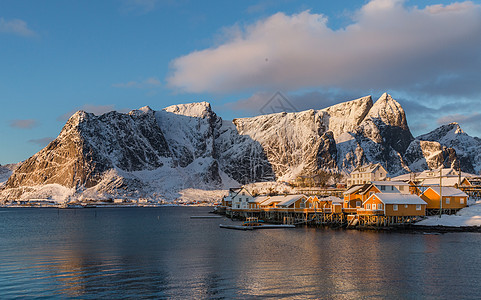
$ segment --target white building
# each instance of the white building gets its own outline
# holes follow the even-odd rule
[[[249,201],[252,201],[253,197],[248,190],[243,187],[239,189],[236,189],[236,191],[232,191],[229,195],[232,205],[232,209],[248,209],[249,207]]]
[[[350,177],[347,181],[347,186],[351,186],[355,184],[363,184],[368,183],[372,181],[379,181],[386,180],[388,174],[381,164],[377,163],[378,164],[372,164],[360,166],[356,168],[351,172]]]

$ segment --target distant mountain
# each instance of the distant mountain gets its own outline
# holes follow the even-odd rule
[[[70,118],[56,139],[45,148],[19,165],[4,185],[0,199],[33,198],[50,198],[56,200],[84,198],[144,197],[171,200],[181,196],[181,191],[189,188],[208,189],[222,189],[234,185],[262,181],[288,181],[300,175],[312,174],[320,170],[336,172],[348,172],[359,165],[371,162],[381,163],[392,176],[433,167],[440,163],[455,164],[459,161],[464,171],[480,172],[481,159],[477,153],[481,140],[467,135],[455,123],[443,126],[430,133],[414,139],[407,124],[405,114],[400,104],[387,94],[383,94],[374,104],[370,96],[339,104],[320,110],[311,110],[294,113],[281,113],[224,121],[213,112],[209,103],[205,102],[170,106],[160,111],[154,111],[146,107],[126,113],[112,112],[99,116],[80,111]]]
[[[2,187],[6,182],[16,168],[18,167],[19,163],[18,164],[14,164],[0,165],[0,187]]]
[[[410,169],[414,171],[420,171],[431,168],[437,168],[443,161],[446,167],[453,166],[457,168],[460,166],[462,170],[466,172],[479,174],[481,170],[481,139],[467,135],[456,122],[447,125],[443,125],[427,134],[422,135],[416,138],[411,144],[405,155],[410,165]]]

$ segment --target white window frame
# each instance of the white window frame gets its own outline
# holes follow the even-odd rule
[[[371,208],[371,204],[367,203],[369,204],[366,204],[366,209],[370,210]]]
[[[462,197],[460,199],[460,204],[465,204],[465,199],[466,198]]]
[[[384,204],[380,203],[378,205],[378,210],[382,210],[383,209],[383,205]]]
[[[421,204],[416,204],[416,210],[420,211],[422,207]]]
[[[446,197],[448,198],[445,198],[445,202],[446,204],[450,204],[451,197],[450,199],[450,197]]]
[[[397,204],[393,204],[393,211],[398,211],[398,205]]]
[[[362,204],[361,201],[356,201],[356,207],[361,207]]]
[[[408,208],[408,204],[404,204],[406,205],[403,207],[407,209]]]

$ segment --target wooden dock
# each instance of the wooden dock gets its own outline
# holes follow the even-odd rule
[[[218,215],[206,215],[202,216],[192,216],[189,218],[194,219],[214,219],[223,218],[222,216]]]

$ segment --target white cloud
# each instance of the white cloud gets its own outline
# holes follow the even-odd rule
[[[112,84],[113,87],[120,88],[133,88],[144,89],[160,87],[162,83],[156,78],[152,77],[141,81],[131,81],[124,83],[120,83]]]
[[[11,34],[27,37],[32,37],[36,36],[36,33],[28,27],[27,23],[25,21],[18,19],[13,19],[8,21],[3,18],[0,18],[0,33]]]
[[[455,3],[450,5],[435,5],[422,8],[406,6],[402,0],[372,0],[354,13],[353,24],[335,31],[329,28],[326,16],[307,11],[292,15],[278,13],[242,29],[227,31],[232,33],[222,44],[177,58],[171,63],[172,73],[167,79],[169,86],[183,92],[206,92],[227,93],[241,91],[272,90],[295,90],[303,88],[380,89],[384,90],[417,89],[425,92],[434,91],[439,85],[439,78],[451,78],[473,83],[467,89],[474,89],[481,94],[481,87],[478,82],[481,65],[481,6],[470,2]],[[442,85],[449,90],[450,80]]]

